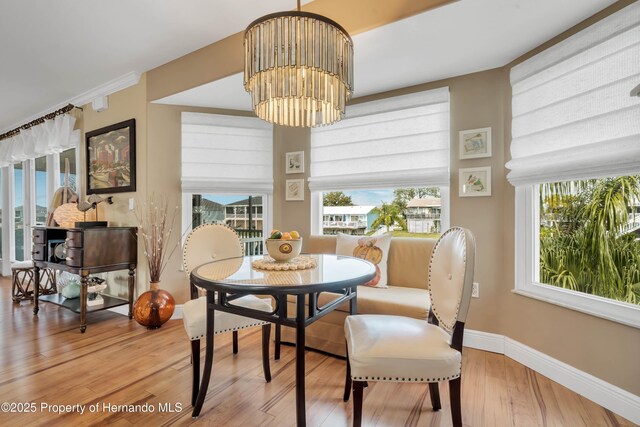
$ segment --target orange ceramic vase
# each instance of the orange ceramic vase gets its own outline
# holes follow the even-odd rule
[[[138,297],[134,304],[133,313],[135,320],[141,325],[151,329],[156,329],[170,319],[175,309],[175,301],[172,295],[168,292],[159,288],[159,282],[151,282],[150,290],[145,292]]]

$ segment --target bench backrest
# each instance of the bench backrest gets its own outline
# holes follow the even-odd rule
[[[388,259],[388,285],[414,288],[427,289],[428,283],[428,266],[432,251],[437,239],[421,238],[393,237],[391,242]],[[335,253],[337,236],[321,236],[316,235],[308,237],[306,247],[308,253],[320,253],[331,254]]]

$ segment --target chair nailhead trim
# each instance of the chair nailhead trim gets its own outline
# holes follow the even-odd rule
[[[371,381],[394,382],[436,382],[452,380],[460,377],[461,373],[450,376],[439,378],[402,378],[396,377],[395,379],[392,377],[381,377],[357,376],[353,376],[350,378],[354,381]]]
[[[260,322],[258,323],[252,324],[240,327],[232,328],[227,329],[215,332],[213,336],[223,333],[235,331],[264,325],[269,324],[269,322]],[[191,341],[196,340],[198,340],[206,336],[206,334],[205,334],[198,336],[189,338]]]

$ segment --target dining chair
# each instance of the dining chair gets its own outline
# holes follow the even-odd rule
[[[185,240],[183,251],[183,261],[184,269],[188,277],[195,268],[208,262],[243,256],[243,245],[235,231],[222,224],[203,224],[192,230]],[[191,299],[183,305],[183,323],[191,343],[193,371],[192,400],[193,406],[198,395],[200,379],[200,339],[206,335],[206,328],[207,306],[206,296],[199,296],[199,288],[190,282]],[[226,332],[233,332],[233,353],[238,354],[238,330],[262,325],[262,353],[264,377],[267,382],[271,380],[269,356],[270,323],[216,310],[214,320],[214,335]],[[234,305],[270,312],[272,311],[271,301],[250,295],[232,300]]]
[[[360,427],[362,420],[363,389],[368,381],[395,382],[419,382],[428,383],[433,410],[441,409],[438,382],[448,381],[453,426],[462,426],[461,405],[461,373],[464,326],[471,298],[474,269],[475,240],[471,231],[458,227],[453,227],[445,232],[436,243],[430,258],[427,278],[431,302],[431,308],[427,320],[391,315],[354,315],[346,317],[345,332],[347,347],[347,369],[344,396],[344,401],[348,401],[352,383],[354,396],[353,411],[353,427]]]

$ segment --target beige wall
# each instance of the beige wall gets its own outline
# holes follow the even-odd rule
[[[472,300],[467,328],[505,335],[635,394],[640,396],[640,365],[637,360],[640,349],[640,330],[511,293],[514,287],[514,189],[506,180],[505,162],[509,159],[510,121],[510,90],[507,67],[416,86],[354,101],[356,102],[449,85],[451,100],[451,224],[471,228],[477,237],[477,256],[476,279],[480,284],[480,298]],[[84,130],[90,130],[133,117],[138,120],[138,195],[143,197],[150,191],[161,191],[181,207],[179,175],[180,111],[200,111],[196,108],[176,107],[147,104],[146,100],[168,95],[180,89],[194,86],[210,78],[205,63],[191,57],[186,61],[152,71],[153,85],[147,90],[144,77],[139,85],[111,96],[109,110],[103,113],[93,113],[90,108],[85,109]],[[310,232],[310,193],[305,191],[305,202],[288,202],[284,200],[284,185],[287,178],[302,178],[302,174],[284,175],[284,154],[289,151],[305,151],[305,180],[309,173],[309,130],[275,127],[274,135],[274,227],[299,230],[305,238]],[[458,130],[488,126],[493,128],[493,157],[484,159],[458,160]],[[458,198],[458,168],[473,166],[492,166],[492,197]],[[174,294],[179,304],[187,298],[187,281],[179,270],[179,256],[173,256],[163,278],[163,287]],[[126,225],[134,223],[126,203],[131,194],[116,196],[116,205],[107,208],[107,216],[116,223]],[[616,3],[611,10],[592,19],[596,20],[629,1]],[[180,69],[185,66],[201,69],[194,74]],[[141,278],[139,288],[147,286]]]

